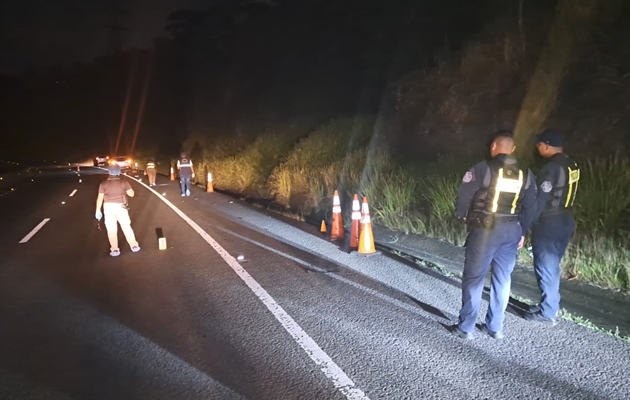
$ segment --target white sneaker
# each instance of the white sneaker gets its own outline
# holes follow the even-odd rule
[[[186,190],[186,196],[190,196],[190,190]]]
[[[183,197],[187,195],[184,193],[181,194],[182,198]]]
[[[115,257],[120,255],[120,250],[118,249],[114,250],[113,249],[110,253],[109,252],[110,256]]]
[[[137,252],[140,251],[141,248],[139,246],[135,246],[131,248],[132,253],[133,252]]]

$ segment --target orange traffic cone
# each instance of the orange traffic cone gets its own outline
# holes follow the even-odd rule
[[[337,190],[335,190],[333,200],[333,211],[331,227],[331,240],[343,239],[345,235],[342,218],[340,200],[339,195]]]
[[[320,228],[320,232],[322,233],[326,233],[327,232],[327,228],[326,225],[325,220],[322,220]]]
[[[208,172],[207,177],[207,192],[214,192],[213,186],[212,175],[212,174]]]
[[[352,205],[352,220],[350,236],[350,243],[349,248],[355,249],[358,247],[360,230],[361,220],[361,212],[359,200],[357,193],[356,195],[355,193]]]
[[[170,179],[171,181],[175,180],[174,171],[173,167],[171,167],[170,170]]]
[[[367,197],[363,198],[362,210],[361,233],[360,232],[358,254],[365,255],[369,255],[378,254],[377,250],[375,249],[374,238],[372,230],[372,225],[370,217]]]

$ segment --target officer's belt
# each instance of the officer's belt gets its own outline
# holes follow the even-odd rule
[[[519,221],[519,217],[510,215],[508,216],[495,215],[495,223],[502,223]]]
[[[541,215],[544,217],[563,214],[572,214],[572,208],[568,207],[563,207],[557,206],[559,207],[555,207],[545,208],[543,211]]]
[[[482,214],[493,218],[495,223],[502,223],[519,221],[520,220],[518,215],[504,214],[495,214],[484,212],[480,213]]]

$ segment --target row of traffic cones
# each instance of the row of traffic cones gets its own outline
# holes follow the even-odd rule
[[[356,254],[368,255],[377,254],[378,252],[375,248],[374,238],[367,197],[363,197],[363,202],[360,206],[358,194],[354,194],[352,209],[350,239],[349,245],[350,249],[357,249]],[[333,210],[330,236],[332,241],[340,240],[344,239],[345,235],[339,195],[337,190],[335,190],[333,200]],[[320,231],[326,233],[326,222],[322,220]]]

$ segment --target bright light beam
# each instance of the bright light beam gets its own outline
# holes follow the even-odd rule
[[[560,85],[575,54],[575,49],[587,33],[589,21],[594,15],[596,0],[561,0],[557,6],[556,19],[548,37],[548,42],[541,55],[540,60],[532,78],[526,95],[522,103],[514,132],[517,150],[522,156],[530,155],[528,143],[530,136],[539,132],[556,105],[557,97]]]
[[[132,62],[129,76],[127,84],[127,88],[124,105],[119,128],[118,134],[114,151],[114,155],[117,155],[124,127],[129,106],[130,99],[135,76],[136,63],[136,59],[132,54]]]
[[[153,50],[150,50],[149,58],[147,64],[147,69],[143,85],[143,89],[141,101],[138,114],[133,137],[131,148],[129,154],[133,154],[138,134],[142,120],[145,107],[146,99],[151,76],[153,68]]]

